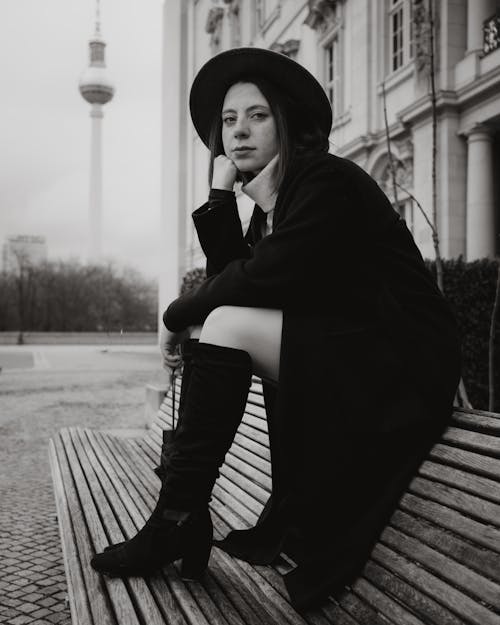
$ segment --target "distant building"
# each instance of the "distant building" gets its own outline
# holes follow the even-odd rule
[[[214,54],[233,47],[252,46],[276,50],[300,62],[319,79],[331,101],[334,119],[331,137],[331,152],[355,161],[376,179],[394,204],[385,127],[387,116],[392,156],[395,160],[399,209],[424,257],[434,258],[431,232],[414,199],[432,214],[432,116],[428,68],[429,52],[428,1],[420,0],[171,0],[164,3],[164,124],[163,207],[164,263],[171,273],[161,276],[160,308],[175,299],[179,282],[186,270],[205,264],[192,224],[191,212],[206,200],[208,151],[197,136],[190,121],[187,104],[190,86],[198,69]],[[437,203],[441,252],[447,258],[463,255],[468,260],[500,254],[500,184],[498,175],[500,160],[500,10],[497,0],[443,0],[433,3],[437,27],[435,40],[437,112]],[[244,229],[251,211],[243,196],[238,199]]]
[[[47,260],[47,246],[45,237],[41,236],[23,235],[7,237],[2,250],[2,270],[8,272],[17,270],[22,263],[23,266],[30,265],[37,265]]]

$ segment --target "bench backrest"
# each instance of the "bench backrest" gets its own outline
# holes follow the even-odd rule
[[[383,532],[357,584],[369,583],[372,591],[388,593],[408,609],[436,623],[463,623],[458,614],[467,622],[483,625],[500,625],[500,414],[456,409],[451,424],[433,448],[400,501],[388,527]],[[214,490],[219,505],[230,507],[231,518],[241,518],[247,524],[253,524],[257,519],[271,491],[271,472],[266,418],[261,381],[254,377],[243,419]],[[147,435],[156,446],[161,445],[162,430],[172,428],[172,393],[169,391]],[[180,379],[176,382],[176,403],[180,393]]]

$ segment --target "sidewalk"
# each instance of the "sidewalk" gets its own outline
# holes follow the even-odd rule
[[[80,426],[108,429],[120,428],[133,429],[145,427],[145,384],[163,380],[165,374],[161,371],[156,349],[145,346],[104,350],[102,346],[5,347],[0,349],[0,501],[0,623],[7,625],[71,624],[70,613],[66,598],[66,585],[48,457],[48,438],[61,427]]]

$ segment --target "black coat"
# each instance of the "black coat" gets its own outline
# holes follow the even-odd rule
[[[300,609],[349,582],[358,573],[406,484],[449,419],[460,374],[460,351],[455,318],[424,263],[408,229],[374,180],[351,161],[322,153],[293,161],[278,192],[271,234],[259,241],[262,212],[256,205],[247,234],[243,236],[234,198],[222,199],[215,211],[203,206],[193,213],[209,276],[202,285],[176,299],[165,312],[164,323],[173,332],[202,322],[211,311],[222,304],[283,309],[283,327],[278,390],[264,384],[271,450],[273,493],[254,529],[233,532],[219,545],[231,553],[255,563],[269,563],[284,549],[299,563],[284,579],[293,604]]]

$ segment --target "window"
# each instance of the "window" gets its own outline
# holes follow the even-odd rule
[[[390,0],[389,17],[390,53],[390,71],[393,72],[410,62],[413,57],[413,40],[412,7],[412,0]]]
[[[324,53],[325,57],[324,66],[325,69],[324,84],[326,92],[332,106],[333,118],[337,117],[341,113],[340,80],[340,48],[338,35],[336,35],[324,46]]]

